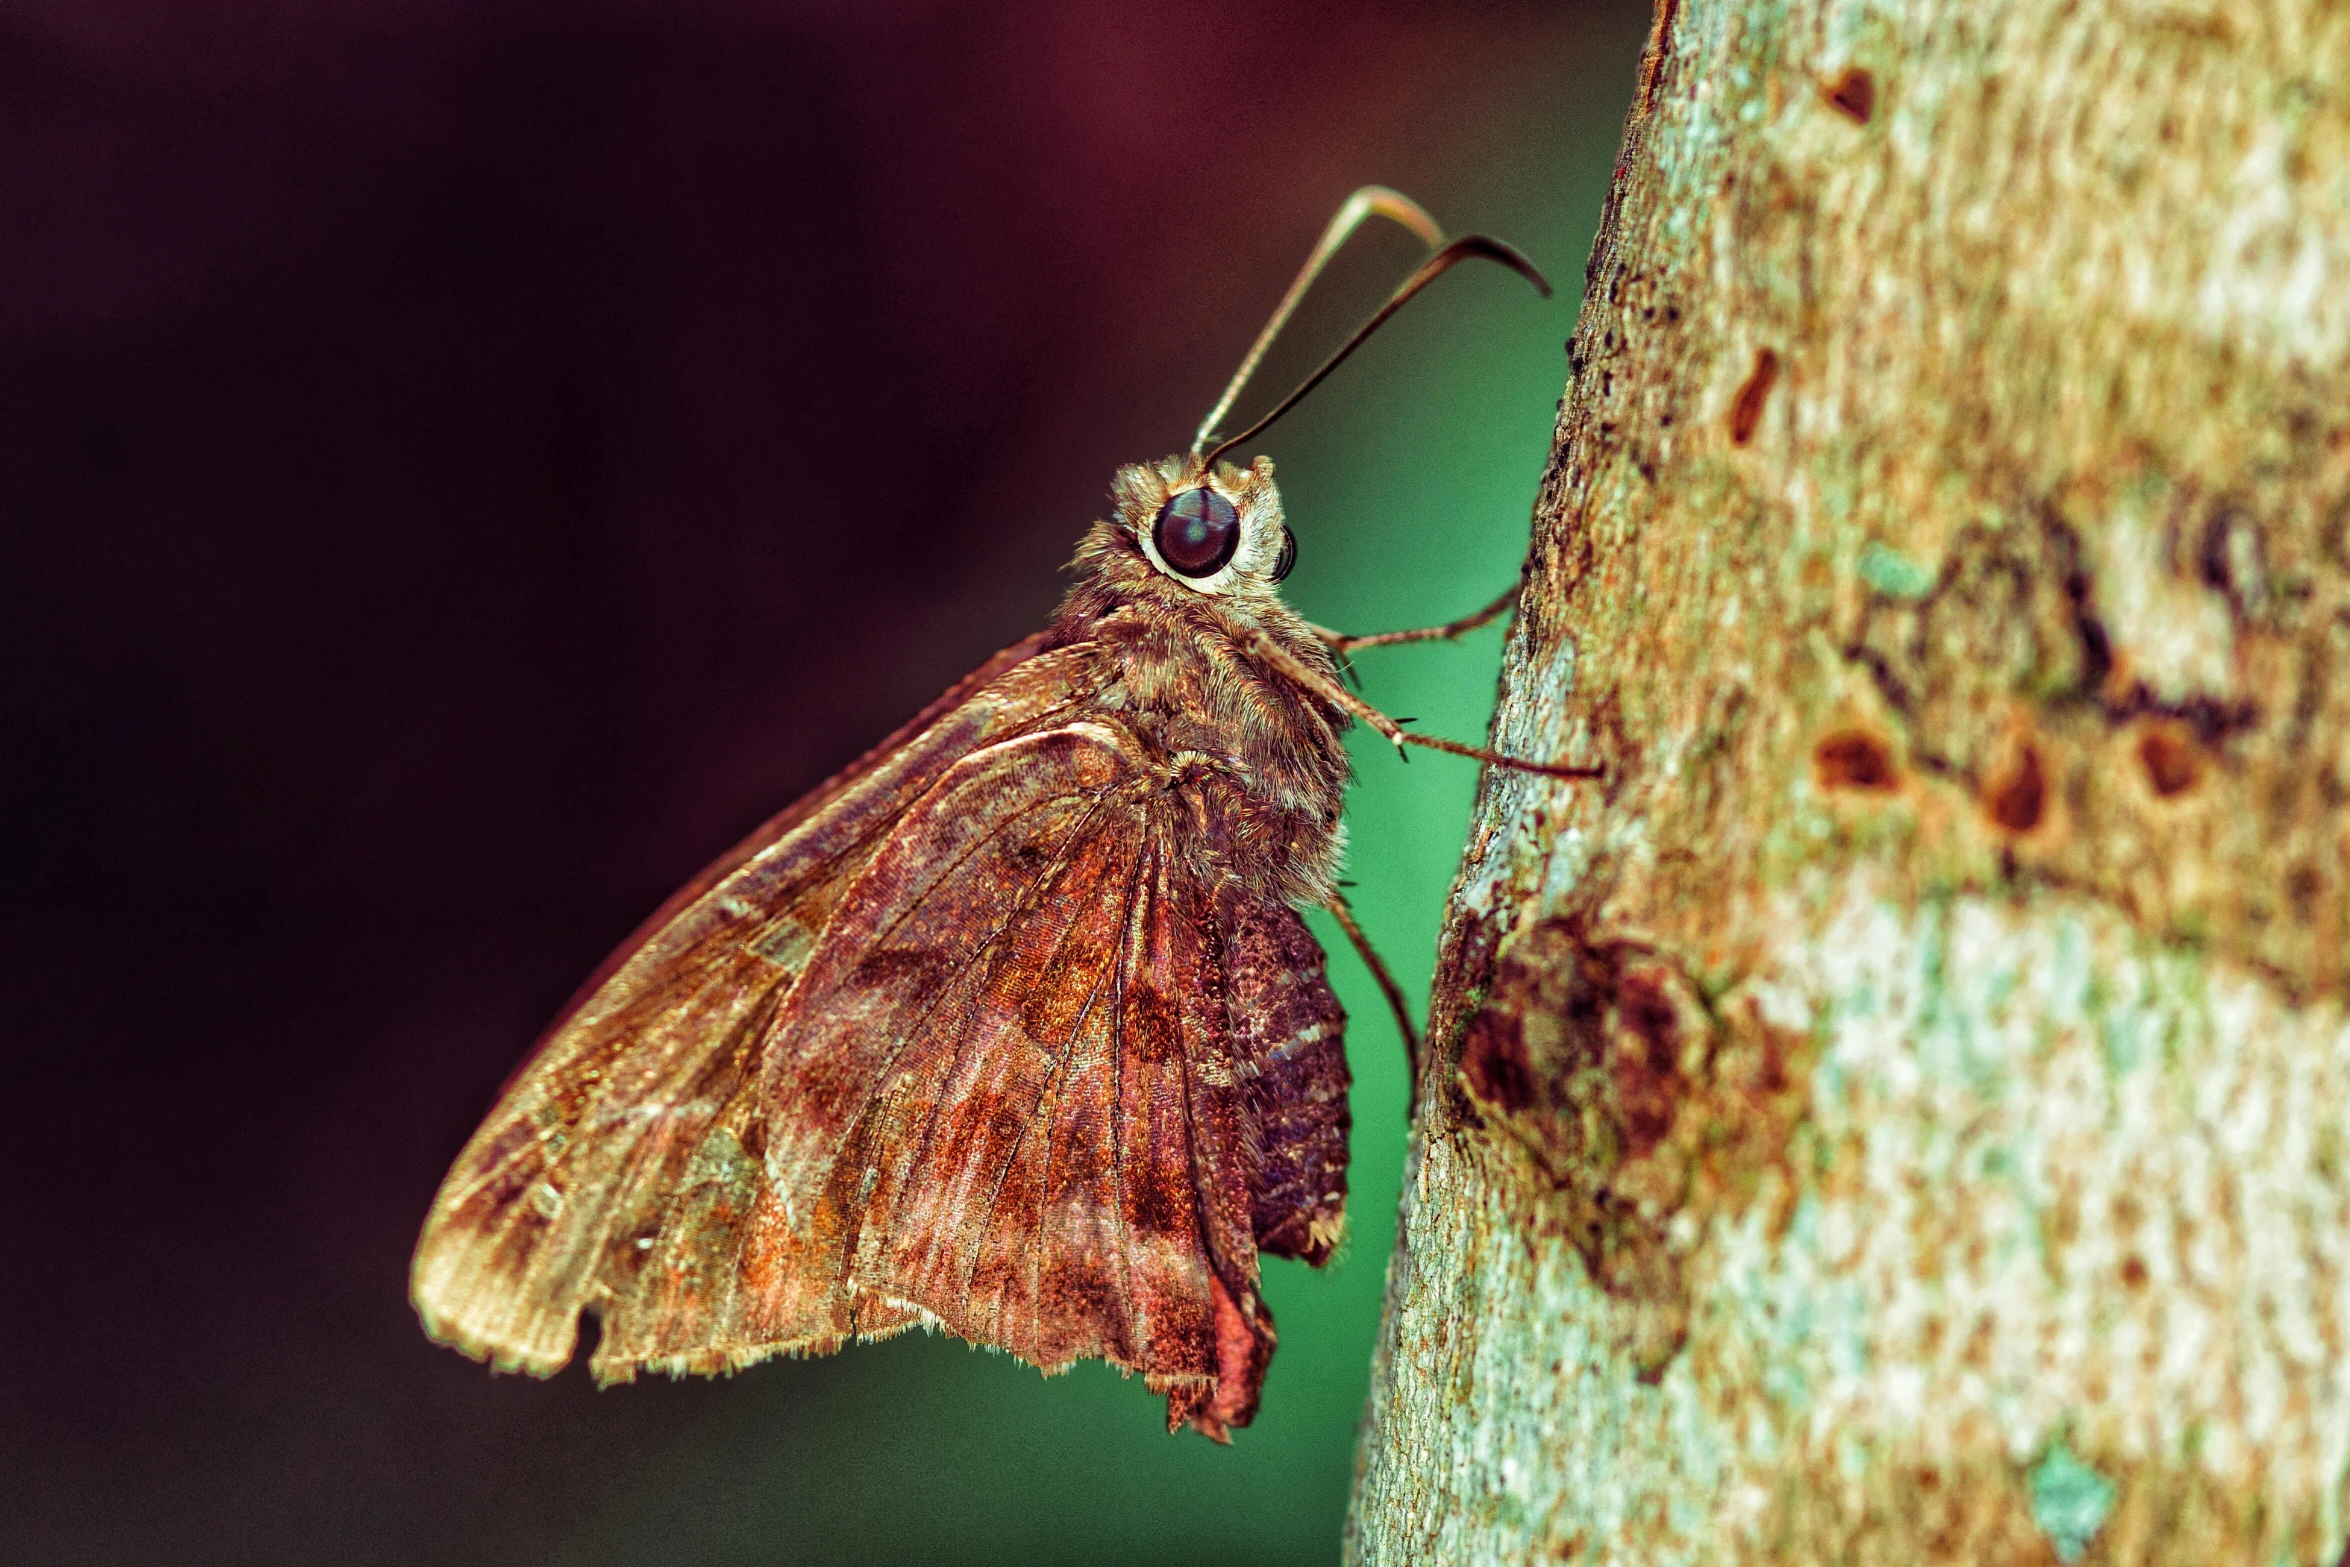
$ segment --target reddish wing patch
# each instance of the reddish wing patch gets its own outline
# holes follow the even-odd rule
[[[1257,1296],[1242,1104],[1223,1018],[1220,961],[1210,902],[1176,849],[1167,792],[1147,778],[1125,737],[1104,725],[1082,724],[1006,744],[966,761],[876,859],[828,932],[771,1043],[765,1097],[790,1107],[768,1149],[768,1169],[787,1204],[822,1216],[823,1193],[858,1192],[850,1286],[1051,1369],[1094,1356],[1143,1372],[1177,1417],[1217,1436],[1251,1409],[1272,1331]],[[1235,1360],[1229,1322],[1246,1324],[1260,1350]]]

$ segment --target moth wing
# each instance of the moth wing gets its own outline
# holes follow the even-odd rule
[[[502,1368],[547,1376],[571,1358],[581,1309],[624,1294],[683,1191],[704,1189],[729,1114],[739,1135],[752,1135],[741,1090],[756,1079],[757,1047],[843,895],[895,823],[963,756],[1025,726],[1051,722],[1078,700],[1087,649],[1048,649],[1038,636],[997,655],[856,763],[768,823],[679,892],[618,949],[551,1026],[452,1166],[429,1213],[412,1266],[412,1296],[429,1336]],[[801,1324],[811,1342],[912,1321],[863,1321],[847,1307]]]
[[[1238,1056],[1244,1063],[1251,1139],[1253,1224],[1259,1250],[1322,1266],[1343,1235],[1347,1180],[1350,1075],[1342,1045],[1346,1014],[1328,984],[1325,953],[1294,909],[1275,900],[1244,907],[1227,924],[1228,1007]]]
[[[1127,736],[1108,723],[1082,722],[1009,740],[960,760],[863,868],[767,1031],[749,1139],[714,1139],[702,1192],[676,1204],[633,1293],[609,1306],[597,1365],[608,1375],[743,1361],[778,1349],[813,1293],[837,1287],[858,1332],[919,1319],[1051,1369],[1095,1357],[1138,1371],[1170,1401],[1170,1417],[1217,1436],[1251,1416],[1274,1334],[1258,1293],[1244,1100],[1227,1021],[1215,897],[1186,848],[1183,797],[1152,777]]]

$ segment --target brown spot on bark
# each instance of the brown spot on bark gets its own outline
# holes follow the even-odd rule
[[[1815,775],[1824,788],[1888,791],[1896,787],[1897,775],[1888,746],[1879,737],[1862,730],[1842,730],[1819,740],[1814,751]]]
[[[1872,74],[1864,68],[1853,66],[1846,69],[1823,90],[1829,104],[1859,124],[1868,124],[1872,117],[1876,99],[1876,88]]]
[[[1676,1007],[1660,974],[1635,970],[1621,975],[1616,988],[1617,1019],[1620,1030],[1612,1064],[1625,1158],[1638,1160],[1656,1148],[1670,1132],[1687,1086],[1678,1070],[1680,1030]]]
[[[1684,1259],[1671,1238],[1677,1214],[1735,1211],[1756,1198],[1804,1111],[1805,1038],[1774,1031],[1753,996],[1732,985],[1713,1005],[1677,956],[1640,938],[1597,935],[1581,916],[1557,914],[1511,930],[1494,953],[1492,983],[1465,1031],[1456,1083],[1487,1126],[1531,1155],[1541,1184],[1541,1227],[1573,1245],[1609,1302],[1605,1327],[1645,1381],[1662,1374],[1688,1339],[1689,1288]]]
[[[2150,1279],[2149,1270],[2141,1258],[2134,1254],[2125,1258],[2121,1266],[2121,1278],[2126,1287],[2134,1291],[2142,1290],[2147,1287]]]
[[[2312,918],[2316,900],[2324,886],[2323,876],[2314,866],[2303,862],[2288,873],[2285,884],[2287,895],[2297,917],[2306,920]]]
[[[2263,531],[2257,518],[2237,507],[2223,504],[2207,519],[2197,552],[2197,569],[2203,581],[2226,597],[2238,622],[2260,620],[2268,599],[2267,549]]]
[[[2166,728],[2155,728],[2147,731],[2138,741],[2137,752],[2149,784],[2157,795],[2167,799],[2192,790],[2200,780],[2200,765],[2194,746],[2182,736]]]
[[[1730,419],[1730,433],[1734,444],[1744,446],[1750,442],[1760,422],[1768,396],[1780,372],[1780,358],[1773,349],[1765,347],[1758,350],[1753,368],[1734,398]]]
[[[1472,1019],[1463,1049],[1461,1071],[1473,1095],[1488,1105],[1507,1114],[1521,1113],[1533,1105],[1535,1085],[1526,1052],[1521,1020],[1513,1013],[1489,1007]]]
[[[2045,811],[2047,792],[2046,774],[2036,748],[2027,743],[2018,746],[2005,765],[1996,772],[1986,786],[1983,797],[1986,813],[2000,826],[2017,834],[2028,833],[2040,824]]]

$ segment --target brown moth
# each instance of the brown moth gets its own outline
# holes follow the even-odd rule
[[[1349,1119],[1342,1012],[1299,908],[1329,907],[1360,944],[1336,889],[1349,720],[1362,717],[1391,739],[1502,761],[1474,748],[1407,734],[1340,684],[1336,659],[1356,646],[1465,631],[1511,603],[1432,631],[1346,639],[1303,622],[1275,592],[1295,554],[1267,459],[1242,469],[1216,459],[1286,410],[1398,306],[1457,260],[1480,254],[1541,278],[1508,246],[1474,235],[1440,249],[1336,356],[1254,428],[1211,447],[1212,430],[1327,257],[1368,215],[1386,215],[1441,244],[1434,222],[1402,196],[1369,187],[1343,207],[1188,453],[1117,473],[1113,515],[1081,540],[1072,588],[1048,628],[1001,653],[681,889],[590,979],[515,1075],[440,1187],[413,1259],[412,1296],[429,1336],[502,1369],[550,1375],[572,1357],[583,1308],[600,1317],[594,1376],[728,1372],[780,1353],[816,1354],[923,1325],[1006,1350],[1050,1373],[1089,1357],[1142,1373],[1170,1417],[1220,1441],[1252,1418],[1276,1336],[1259,1288],[1259,1252],[1323,1263],[1342,1232]]]

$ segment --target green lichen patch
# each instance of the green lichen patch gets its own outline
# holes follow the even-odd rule
[[[1924,597],[1934,586],[1935,575],[1929,568],[1872,539],[1863,549],[1857,562],[1857,570],[1862,579],[1879,592],[1896,599],[1915,599]]]
[[[2060,1435],[2029,1474],[2029,1493],[2033,1519],[2048,1537],[2060,1561],[2070,1563],[2078,1560],[2111,1514],[2117,1492],[2114,1483],[2075,1456]]]

